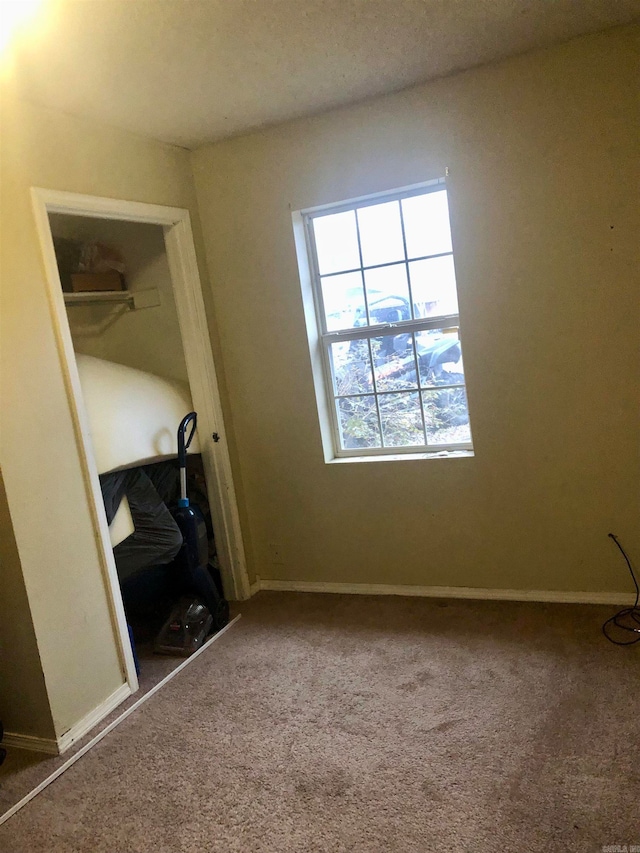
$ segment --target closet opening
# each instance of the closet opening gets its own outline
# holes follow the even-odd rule
[[[187,534],[181,520],[185,486],[189,501],[200,509],[202,517],[197,523],[200,560],[205,562],[212,592],[231,600],[247,598],[250,592],[221,409],[188,213],[178,209],[33,189],[34,206],[45,262],[53,319],[76,427],[77,443],[103,562],[105,582],[125,678],[133,693],[140,683],[148,689],[184,659],[224,616],[218,610],[212,626],[201,613],[189,610],[192,624],[201,616],[200,631],[192,626],[193,643],[178,643],[171,618],[178,606],[204,598],[184,573]],[[187,415],[197,412],[197,426],[186,455],[186,475],[182,478],[178,460],[178,427],[184,419],[182,435],[187,440],[195,419]]]

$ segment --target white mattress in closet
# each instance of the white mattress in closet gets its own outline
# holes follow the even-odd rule
[[[162,460],[177,456],[177,429],[181,420],[193,407],[187,384],[163,378],[137,369],[78,353],[77,363],[93,448],[99,474]],[[112,546],[134,531],[128,506],[123,501],[111,525]],[[199,453],[197,433],[190,447],[190,452]]]

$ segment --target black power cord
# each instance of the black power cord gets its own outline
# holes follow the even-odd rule
[[[636,590],[636,596],[634,606],[622,609],[613,616],[606,620],[602,627],[603,634],[611,643],[621,646],[627,646],[640,642],[640,609],[639,605],[640,597],[640,589],[631,564],[630,560],[615,534],[609,533],[608,535],[614,542],[622,554],[626,562]],[[614,625],[618,629],[636,634],[634,638],[626,640],[618,640],[613,638],[608,630],[610,625]]]

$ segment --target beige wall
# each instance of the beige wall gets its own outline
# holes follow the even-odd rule
[[[196,209],[188,155],[185,151],[18,101],[6,87],[2,98],[2,252],[0,456],[8,502],[55,729],[58,736],[104,700],[123,682],[87,501],[72,421],[50,314],[29,191],[34,186]]]
[[[54,734],[48,698],[29,607],[2,478],[0,471],[0,717],[7,732],[18,732],[22,734],[51,738]]]
[[[208,146],[192,157],[258,573],[264,577],[302,580],[592,591],[629,590],[629,578],[606,533],[615,531],[633,555],[640,556],[640,473],[638,399],[640,388],[638,266],[638,29],[626,27],[469,72],[364,104]],[[442,177],[447,165],[475,458],[326,465],[323,460],[291,225],[291,211]]]

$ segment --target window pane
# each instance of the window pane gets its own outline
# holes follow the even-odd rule
[[[424,445],[425,441],[422,423],[419,394],[415,392],[408,393],[388,394],[379,396],[380,413],[385,447],[402,447]]]
[[[368,270],[364,272],[370,320],[371,324],[386,323],[392,323],[411,319],[410,303],[406,269],[406,265],[402,263]]]
[[[364,266],[370,266],[404,259],[404,249],[399,205],[397,201],[364,207],[358,210],[358,223],[360,234],[362,257]]]
[[[447,195],[446,191],[442,190],[402,200],[402,208],[408,257],[413,258],[444,253],[452,251]]]
[[[380,433],[375,398],[374,396],[361,396],[359,397],[341,398],[336,401],[340,432],[341,448],[346,449],[369,448],[381,447]]]
[[[456,388],[427,391],[422,392],[423,406],[428,445],[433,445],[467,443],[471,443],[471,436],[465,388]]]
[[[376,382],[377,391],[393,391],[408,390],[417,388],[417,382],[414,353],[413,334],[388,335],[373,338],[371,342]]]
[[[373,391],[373,382],[368,341],[360,339],[330,344],[330,349],[333,377],[333,382],[336,395],[358,394]]]
[[[347,211],[342,213],[320,216],[313,219],[313,224],[319,270],[321,275],[360,268],[360,261],[358,247],[355,215],[355,211]]]
[[[409,266],[409,271],[416,317],[427,317],[458,313],[458,307],[454,264],[452,254],[443,257],[411,262]]]
[[[420,373],[420,384],[424,387],[455,384],[465,384],[461,347],[457,328],[423,331],[416,334],[416,343]]]
[[[362,276],[360,272],[335,275],[322,278],[321,281],[327,331],[334,331],[366,324],[366,314]]]

